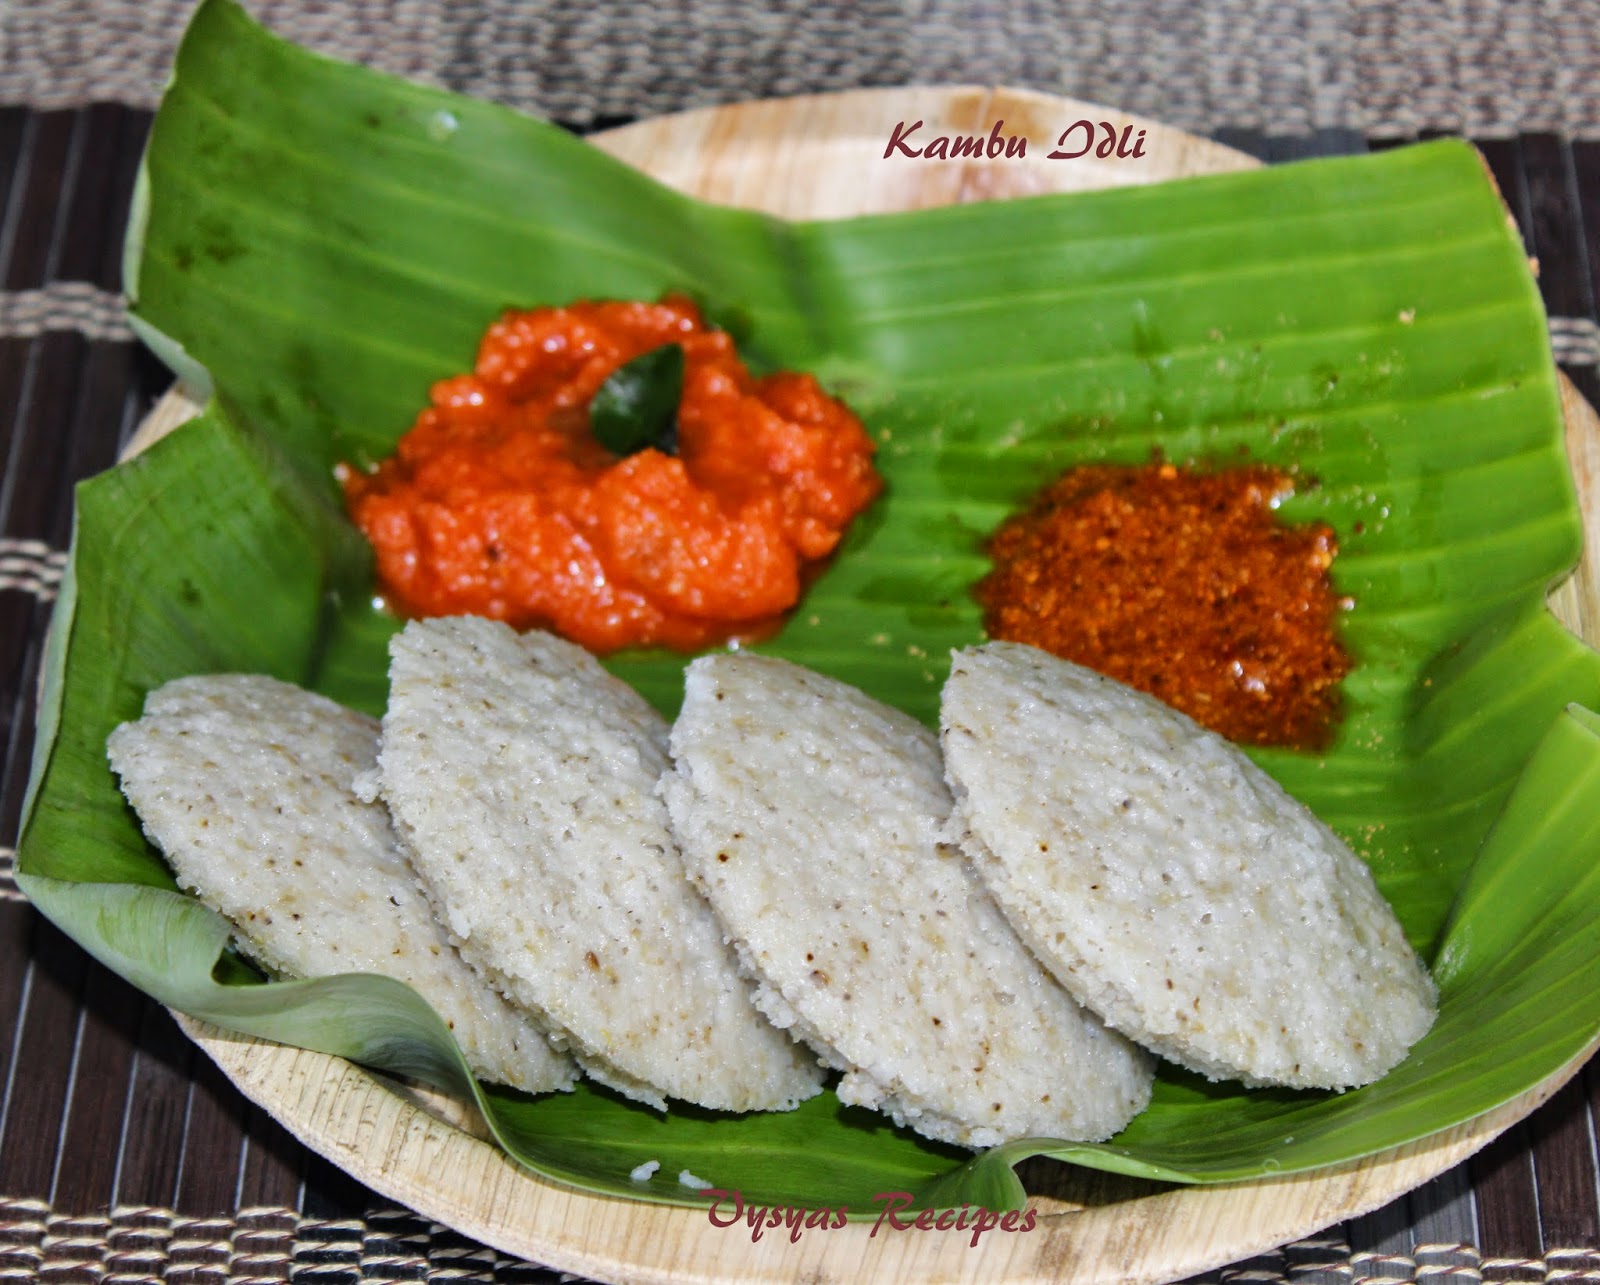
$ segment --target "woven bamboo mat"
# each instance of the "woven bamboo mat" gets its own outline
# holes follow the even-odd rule
[[[1482,136],[1544,131],[1600,138],[1600,0],[1147,0],[979,0],[617,0],[602,4],[566,0],[251,0],[251,8],[274,28],[302,44],[590,127],[609,117],[630,118],[737,100],[850,88],[949,83],[1006,84],[1100,102],[1204,135],[1231,126],[1297,137],[1335,127],[1380,137],[1437,129]],[[0,100],[56,107],[107,98],[153,107],[192,0],[10,0],[0,7]]]
[[[283,32],[331,51],[536,109],[583,128],[703,103],[780,93],[941,80],[1008,82],[1114,103],[1201,132],[1270,160],[1378,147],[1438,129],[1475,134],[1540,268],[1556,357],[1591,403],[1600,397],[1600,90],[1600,4],[1329,4],[1224,3],[1202,9],[1177,0],[1016,6],[783,4],[756,9],[721,0],[627,3],[604,12],[562,0],[534,14],[499,0],[366,0],[320,5],[274,0],[253,7]],[[21,901],[0,847],[0,1281],[412,1281],[452,1278],[515,1283],[571,1279],[498,1254],[382,1201],[301,1147],[246,1102],[153,1004],[90,960]],[[148,117],[189,4],[169,0],[0,0],[0,655],[0,844],[14,844],[33,730],[32,703],[42,638],[70,535],[72,483],[107,467],[169,379],[127,331],[117,296],[121,231]],[[1385,1209],[1204,1279],[1247,1281],[1600,1280],[1600,1069],[1593,1065],[1545,1107],[1480,1155]]]

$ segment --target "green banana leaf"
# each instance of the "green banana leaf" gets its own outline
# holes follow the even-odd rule
[[[760,1203],[866,1207],[876,1191],[912,1190],[926,1203],[1014,1206],[1023,1194],[1010,1165],[1028,1154],[1184,1183],[1228,1180],[1344,1162],[1456,1124],[1528,1090],[1600,1037],[1600,719],[1600,660],[1544,609],[1546,588],[1575,562],[1581,537],[1540,302],[1515,234],[1472,149],[1455,141],[1161,185],[823,223],[788,223],[677,196],[544,122],[313,56],[271,37],[228,0],[207,0],[195,17],[151,138],[129,241],[126,280],[140,330],[174,367],[214,390],[209,412],[141,456],[80,488],[72,558],[54,622],[18,871],[30,897],[98,958],[162,1000],[229,1027],[342,1055],[473,1095],[508,1153],[547,1176],[593,1191],[692,1204],[680,1168]],[[1441,1019],[1402,1066],[1377,1084],[1341,1095],[1247,1090],[1163,1070],[1149,1111],[1103,1146],[1028,1139],[969,1160],[823,1097],[792,1114],[727,1117],[677,1106],[664,1116],[588,1086],[536,1100],[474,1085],[441,1021],[407,988],[368,976],[263,985],[227,955],[227,925],[180,893],[118,793],[104,739],[162,681],[199,670],[271,672],[372,712],[382,708],[390,617],[374,605],[365,545],[342,518],[332,465],[386,455],[438,378],[469,366],[480,330],[501,308],[591,297],[653,298],[671,289],[693,294],[760,367],[809,369],[850,400],[879,438],[887,490],[769,650],[834,674],[930,720],[950,651],[981,636],[970,586],[984,569],[981,539],[1046,477],[1076,461],[1252,457],[1296,468],[1304,481],[1284,516],[1329,520],[1340,534],[1337,584],[1355,600],[1344,635],[1356,658],[1337,740],[1326,754],[1255,756],[1361,852],[1441,984]],[[682,657],[639,653],[609,662],[670,715],[679,697]],[[660,1159],[657,1179],[634,1184],[629,1169]]]

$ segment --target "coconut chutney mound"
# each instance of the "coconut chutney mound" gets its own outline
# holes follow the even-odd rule
[[[929,1137],[979,1148],[1029,1134],[1083,1140],[1108,1138],[1148,1102],[1153,1073],[1152,1060],[1080,1007],[1037,963],[1003,919],[956,849],[939,840],[951,807],[934,734],[914,720],[835,680],[776,659],[735,652],[700,658],[688,668],[685,701],[671,736],[675,768],[661,784],[687,866],[713,905],[758,986],[757,1005],[845,1073],[837,1093],[846,1102],[872,1107]]]
[[[110,760],[147,833],[163,851],[180,885],[233,923],[241,949],[273,973],[294,979],[357,972],[380,973],[411,985],[450,1025],[475,1075],[532,1092],[570,1087],[576,1072],[571,1060],[553,1050],[542,1031],[495,993],[463,961],[433,917],[383,806],[357,798],[353,780],[375,766],[379,723],[317,695],[265,676],[217,675],[176,679],[148,695],[142,718],[118,727],[107,741]]]
[[[1012,924],[1074,995],[1131,1038],[1213,1079],[1238,1078],[1252,1085],[1341,1088],[1372,1082],[1401,1060],[1435,1020],[1435,989],[1364,863],[1329,829],[1233,745],[1158,701],[1104,676],[1020,644],[992,643],[955,654],[940,718],[946,769],[957,800],[951,827]]]
[[[729,1111],[788,1109],[821,1091],[822,1073],[814,1058],[759,1014],[710,908],[687,880],[655,785],[667,765],[667,725],[635,691],[611,676],[583,649],[541,632],[519,635],[500,622],[466,617],[413,621],[391,641],[391,688],[380,757],[382,791],[440,913],[462,953],[516,1001],[541,1016],[593,1077],[660,1109],[666,1095]]]

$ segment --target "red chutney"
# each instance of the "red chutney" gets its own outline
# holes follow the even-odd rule
[[[768,629],[799,600],[806,563],[829,555],[852,519],[881,491],[871,442],[858,418],[804,373],[751,378],[726,332],[707,329],[692,303],[672,296],[659,303],[582,302],[561,308],[506,312],[484,336],[473,373],[442,380],[394,455],[370,473],[340,470],[349,512],[375,547],[379,579],[390,605],[407,616],[478,614],[526,627],[546,627],[597,652],[654,643],[685,650]],[[682,345],[685,361],[676,457],[650,447],[619,459],[589,432],[587,404],[617,367],[668,342]]]

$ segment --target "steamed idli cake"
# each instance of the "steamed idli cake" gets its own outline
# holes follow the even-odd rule
[[[979,1148],[1029,1134],[1095,1141],[1116,1132],[1149,1101],[1152,1060],[1082,1009],[1033,959],[976,881],[959,852],[939,840],[951,806],[934,735],[919,723],[840,682],[773,658],[733,653],[697,659],[688,669],[685,701],[671,738],[675,767],[661,785],[688,867],[713,904],[758,986],[756,1003],[778,1024],[794,1031],[844,1074],[837,1093],[843,1101],[873,1107],[929,1137]]]
[[[1112,1026],[1169,1058],[1215,1079],[1238,1078],[1251,1085],[1346,1088],[1373,1081],[1399,1062],[1435,1019],[1435,989],[1364,863],[1328,828],[1231,744],[1150,696],[1028,646],[998,642],[957,653],[943,694],[942,731],[946,768],[957,799],[952,828],[1013,925],[1068,988]]]
[[[475,1075],[532,1092],[570,1087],[576,1073],[570,1059],[554,1051],[541,1031],[485,984],[462,960],[432,916],[382,805],[359,800],[352,789],[353,778],[375,767],[378,722],[297,687],[262,675],[217,675],[178,679],[149,694],[142,718],[115,729],[108,741],[109,758],[146,831],[165,854],[180,884],[233,923],[241,949],[276,975],[301,978],[356,972],[382,973],[413,986],[450,1025]]]
[[[583,649],[544,633],[519,634],[482,617],[414,621],[391,641],[391,689],[380,756],[382,791],[462,954],[515,1000],[539,1014],[592,1076],[639,1100],[662,1108],[665,1094],[722,1110],[788,1109],[819,1092],[823,1074],[813,1058],[758,1013],[711,911],[687,880],[654,787],[667,765],[667,725],[635,691],[611,676]]]

